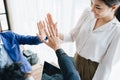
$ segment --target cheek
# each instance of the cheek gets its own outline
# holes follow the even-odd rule
[[[96,18],[101,18],[106,16],[108,14],[104,11],[98,11],[94,14]]]
[[[104,12],[100,12],[102,13],[98,13],[99,17],[101,17],[105,16],[106,13]]]
[[[109,15],[111,13],[109,11],[105,11],[100,13],[100,17],[104,17]]]
[[[111,10],[107,8],[108,9],[104,9],[98,12],[98,13],[100,17],[104,17],[110,15],[111,14]]]
[[[95,9],[93,10],[92,11],[95,17],[97,17],[101,15],[102,11],[100,10]]]
[[[96,19],[97,18],[98,18],[104,14],[97,12],[93,12]]]

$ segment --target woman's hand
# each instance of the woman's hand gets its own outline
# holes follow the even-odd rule
[[[42,41],[45,40],[46,37],[45,28],[46,26],[44,21],[40,21],[37,24],[39,34],[36,35],[39,37],[39,38]],[[39,36],[38,35],[39,35]]]

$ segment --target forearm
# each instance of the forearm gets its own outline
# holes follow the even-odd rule
[[[60,33],[59,32],[59,37],[62,41],[62,43],[67,42],[73,42],[74,40],[72,38],[70,33],[68,33],[64,35]]]
[[[67,54],[61,49],[57,49],[56,52],[56,54],[58,58],[58,62],[62,72],[65,80],[80,80],[80,78],[78,72],[75,67],[73,62]]]

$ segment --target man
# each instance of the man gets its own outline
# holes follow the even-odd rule
[[[20,35],[10,31],[2,32],[2,29],[0,25],[0,32],[1,30],[0,35],[0,69],[5,68],[3,67],[8,66],[12,64],[13,63],[21,63],[21,65],[20,69],[25,75],[24,74],[25,80],[34,80],[32,76],[31,75],[31,71],[32,69],[30,64],[27,60],[25,56],[24,57],[22,53],[21,53],[19,45],[23,44],[22,45],[28,44],[31,45],[37,45],[41,43],[42,43],[37,36],[31,36],[27,35],[29,36]],[[41,36],[44,38],[46,37],[44,37],[43,36],[45,35],[43,34],[38,34]],[[37,24],[40,25],[40,23]]]
[[[47,30],[45,29],[45,25],[44,21],[43,23],[40,27],[39,25],[39,30],[43,29],[43,27],[45,31],[48,38],[48,41],[43,40],[39,35],[38,35],[41,40],[47,45],[53,49],[55,51],[58,58],[58,62],[61,70],[63,74],[64,80],[80,80],[80,77],[78,71],[77,71],[75,66],[73,62],[70,58],[64,51],[64,50],[60,48],[60,40],[58,34],[57,28],[56,27],[56,23],[55,25],[52,21],[51,15],[49,13],[47,16],[47,21],[46,19],[47,26],[49,26]]]

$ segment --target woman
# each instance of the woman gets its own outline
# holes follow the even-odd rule
[[[118,16],[117,10],[118,12],[120,8],[120,0],[91,0],[91,9],[86,9],[83,14],[81,18],[79,19],[78,23],[75,28],[71,30],[70,34],[67,35],[59,34],[60,39],[61,39],[64,41],[75,41],[76,43],[76,50],[75,61],[77,69],[81,78],[81,80],[108,80],[109,78],[110,73],[113,66],[118,60],[120,56],[119,54],[120,50],[120,24],[117,18],[116,19],[116,15]],[[52,27],[50,27],[50,28],[54,28],[55,24],[48,16],[48,20],[47,24]],[[49,27],[48,29],[49,31]]]

